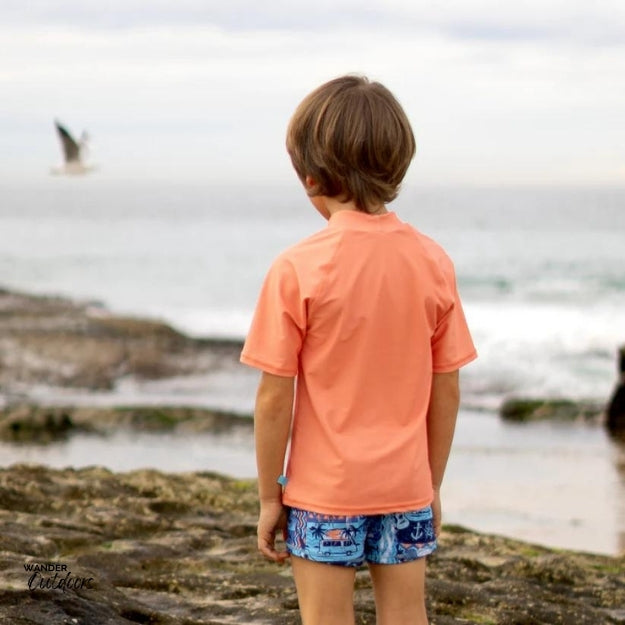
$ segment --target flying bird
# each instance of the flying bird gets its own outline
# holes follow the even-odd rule
[[[84,175],[95,168],[85,164],[84,159],[87,149],[88,135],[84,130],[78,142],[75,140],[67,129],[57,120],[55,120],[55,126],[63,149],[64,161],[64,166],[60,168],[56,168],[52,169],[52,173],[58,175]]]

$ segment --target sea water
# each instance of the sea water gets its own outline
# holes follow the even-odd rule
[[[620,451],[597,426],[547,424],[512,426],[500,423],[496,410],[509,396],[582,398],[606,401],[616,380],[616,348],[625,342],[625,189],[521,188],[407,188],[389,208],[443,245],[455,263],[460,293],[480,358],[462,371],[463,408],[446,481],[448,520],[562,546],[587,547],[582,538],[599,530],[592,523],[602,523],[601,538],[595,537],[587,548],[611,553],[623,548],[625,490],[623,474],[617,470]],[[273,258],[287,246],[326,226],[297,185],[267,186],[121,182],[97,177],[35,181],[31,184],[0,183],[0,286],[35,293],[57,294],[101,302],[115,313],[157,317],[194,336],[244,338],[264,273]],[[89,394],[33,388],[32,397],[41,401],[186,403],[250,412],[253,402],[256,373],[240,368],[158,383],[123,380],[112,393]],[[166,456],[141,453],[151,445],[134,438],[136,465],[168,462],[172,470],[193,468],[171,456],[175,449],[188,458],[188,442],[180,440]],[[233,475],[253,472],[250,449],[236,441],[231,447],[245,450],[225,465]],[[127,469],[110,449],[126,445],[119,438],[110,442],[104,462]],[[204,454],[198,461],[198,469],[223,467],[223,458],[212,467]],[[77,445],[74,457],[65,455],[65,462],[81,463]],[[80,444],[82,450],[97,443],[87,436]]]

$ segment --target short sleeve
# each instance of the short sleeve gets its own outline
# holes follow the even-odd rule
[[[465,317],[460,298],[458,293],[453,266],[449,260],[449,266],[446,271],[451,292],[451,304],[439,319],[431,340],[433,373],[441,373],[453,371],[475,359],[477,355]]]
[[[281,256],[272,265],[264,280],[247,337],[240,358],[243,363],[273,374],[287,376],[297,376],[299,356],[306,329],[306,305],[303,299],[295,270],[291,262]]]

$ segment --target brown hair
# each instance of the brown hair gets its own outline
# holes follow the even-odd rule
[[[317,88],[300,103],[289,124],[286,145],[294,167],[303,183],[308,175],[315,183],[307,189],[309,196],[325,195],[329,197],[337,197],[344,202],[353,200],[359,210],[368,212],[376,206],[391,201],[397,197],[401,182],[415,153],[416,145],[409,121],[399,103],[387,88],[364,77],[347,75],[330,81]]]

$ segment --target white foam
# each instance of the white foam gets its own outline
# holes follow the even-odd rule
[[[467,371],[467,377],[474,391],[535,396],[547,395],[606,399],[615,381],[615,361],[617,346],[625,341],[625,304],[574,306],[564,304],[508,301],[504,302],[470,302],[465,304],[466,315],[479,353],[479,359]]]

